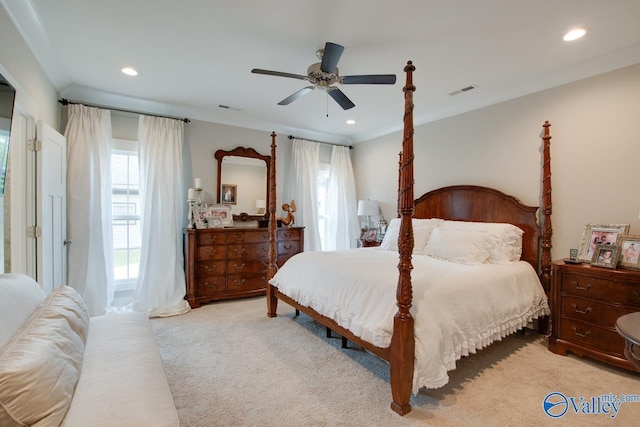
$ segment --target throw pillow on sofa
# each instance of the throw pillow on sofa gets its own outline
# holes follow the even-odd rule
[[[5,426],[42,425],[59,425],[69,407],[81,370],[85,343],[88,330],[89,320],[87,308],[79,294],[71,287],[63,286],[56,289],[42,302],[23,326],[0,351],[0,425]]]

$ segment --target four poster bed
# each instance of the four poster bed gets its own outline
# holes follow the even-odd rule
[[[468,185],[447,187],[428,192],[414,201],[413,186],[413,64],[409,61],[404,69],[406,73],[403,147],[400,157],[398,200],[399,218],[392,220],[380,248],[364,248],[341,251],[301,253],[293,257],[278,271],[276,266],[275,133],[272,132],[270,180],[269,262],[267,272],[267,316],[275,317],[279,299],[312,317],[320,323],[389,363],[393,410],[402,415],[411,411],[410,396],[422,387],[438,388],[448,381],[447,371],[455,368],[455,361],[523,327],[532,320],[549,314],[546,295],[549,290],[551,263],[551,194],[549,148],[549,122],[544,123],[543,196],[540,227],[537,221],[537,208],[524,205],[516,198],[489,188]]]

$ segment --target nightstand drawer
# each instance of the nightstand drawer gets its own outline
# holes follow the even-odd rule
[[[585,299],[569,297],[562,297],[562,316],[572,318],[576,320],[585,321],[598,324],[609,327],[613,327],[618,318],[631,312],[627,309],[620,307]]]
[[[624,357],[624,341],[620,335],[614,330],[584,322],[576,321],[572,319],[560,319],[560,329],[558,332],[558,338],[563,339],[595,349],[599,351],[618,356]]]
[[[638,287],[621,282],[586,276],[570,274],[566,274],[563,279],[561,292],[567,294],[609,303],[617,303],[640,308],[640,295]]]

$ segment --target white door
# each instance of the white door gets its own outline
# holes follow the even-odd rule
[[[44,122],[39,121],[37,125],[37,139],[41,146],[36,151],[36,224],[39,230],[36,240],[36,268],[37,280],[47,294],[57,287],[66,283],[66,263],[67,259],[66,242],[66,138]]]

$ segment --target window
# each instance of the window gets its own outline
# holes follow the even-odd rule
[[[326,163],[319,163],[317,183],[318,222],[318,225],[322,249],[325,250],[326,246],[328,227],[328,214],[327,210],[328,192],[330,169],[330,164]]]
[[[112,153],[112,211],[115,291],[122,291],[133,290],[138,276],[141,246],[140,208],[139,191],[138,156],[136,151],[114,149]]]

